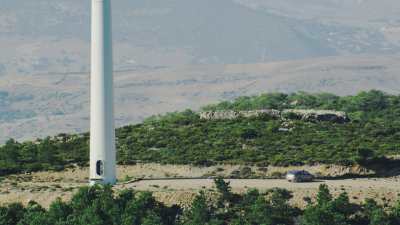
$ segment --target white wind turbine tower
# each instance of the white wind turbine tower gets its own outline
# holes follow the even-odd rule
[[[115,139],[114,120],[113,85],[113,68],[112,37],[111,14],[111,0],[92,0],[91,33],[91,101],[90,126],[90,184],[116,184],[116,160]]]

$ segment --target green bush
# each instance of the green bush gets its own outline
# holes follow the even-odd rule
[[[321,186],[317,201],[308,205],[304,211],[290,205],[289,202],[293,196],[291,192],[284,189],[272,189],[263,194],[253,188],[243,195],[232,194],[229,184],[220,178],[215,180],[218,193],[221,197],[215,201],[207,197],[207,193],[200,192],[188,208],[184,210],[178,206],[167,206],[155,200],[150,192],[134,192],[130,190],[124,190],[115,194],[109,186],[102,187],[98,186],[82,188],[77,192],[69,202],[62,202],[59,198],[51,204],[50,208],[46,210],[36,203],[31,201],[26,208],[20,204],[12,204],[0,208],[0,225],[259,225],[263,224],[274,225],[293,225],[297,224],[306,225],[398,225],[400,218],[398,214],[398,206],[386,208],[378,204],[373,200],[367,199],[363,205],[351,204],[346,193],[340,194],[337,198],[333,198],[326,186]]]

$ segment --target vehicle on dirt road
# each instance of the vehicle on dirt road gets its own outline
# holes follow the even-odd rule
[[[303,182],[310,182],[314,180],[314,176],[310,173],[308,171],[302,170],[292,170],[294,171],[289,171],[286,175],[286,180],[288,180],[290,182],[296,182],[294,183]]]

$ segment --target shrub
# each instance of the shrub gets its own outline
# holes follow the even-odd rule
[[[275,188],[263,194],[252,188],[242,195],[232,194],[230,184],[221,179],[216,179],[215,183],[220,197],[217,201],[222,204],[214,204],[205,192],[200,192],[185,212],[178,206],[167,206],[155,200],[150,192],[134,192],[130,190],[124,190],[116,194],[112,190],[110,186],[98,186],[81,188],[70,201],[64,202],[59,199],[53,202],[47,211],[35,202],[31,202],[25,207],[20,204],[11,204],[0,208],[0,225],[106,225],[223,225],[262,224],[281,225],[292,225],[296,224],[309,225],[399,225],[399,203],[391,208],[385,208],[379,205],[373,200],[367,199],[365,203],[360,205],[351,204],[346,193],[340,194],[337,198],[333,198],[326,185],[321,185],[315,203],[309,199],[307,208],[303,211],[291,206],[289,202],[293,196],[291,192],[284,189]]]

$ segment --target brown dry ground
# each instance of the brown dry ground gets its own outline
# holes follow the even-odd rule
[[[304,199],[308,197],[315,197],[319,185],[324,183],[328,185],[335,196],[344,191],[348,193],[352,202],[360,202],[367,198],[372,198],[381,203],[391,204],[398,200],[400,191],[400,177],[382,178],[363,178],[353,179],[319,180],[315,182],[294,184],[281,179],[259,179],[283,174],[288,170],[295,169],[306,169],[313,173],[323,176],[338,176],[358,172],[364,175],[370,172],[358,167],[350,168],[335,166],[321,165],[317,166],[293,167],[284,168],[274,167],[251,167],[253,177],[260,177],[257,179],[229,179],[234,192],[241,193],[253,188],[263,191],[273,188],[283,188],[293,191],[294,197],[292,203],[297,206],[304,207],[306,203]],[[209,167],[196,167],[181,165],[138,164],[133,166],[118,166],[118,184],[113,188],[117,191],[127,188],[142,191],[152,191],[157,199],[167,204],[179,204],[183,206],[188,206],[199,191],[204,189],[212,197],[215,193],[212,177],[217,176],[229,177],[235,171],[242,171],[244,166],[232,165],[224,165]],[[25,204],[32,200],[36,201],[46,207],[58,197],[68,201],[78,188],[87,185],[88,175],[88,168],[77,168],[59,172],[41,172],[30,174],[10,176],[0,181],[0,204],[5,204],[13,202],[21,202]],[[155,179],[130,182],[138,178]]]

